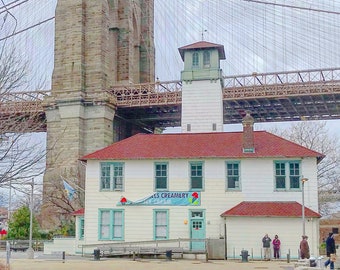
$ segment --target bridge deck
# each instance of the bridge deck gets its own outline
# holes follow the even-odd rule
[[[340,119],[340,68],[331,68],[333,69],[312,70],[256,74],[233,76],[226,76],[222,78],[224,85],[223,89],[224,123],[240,123],[246,111],[250,111],[257,122],[289,121],[319,119],[325,120]],[[117,115],[123,118],[141,123],[149,127],[161,127],[180,126],[181,113],[182,81],[161,82],[133,85],[121,85],[110,88],[104,96],[111,95],[111,101],[117,108]],[[37,121],[46,121],[45,117],[41,117],[46,108],[57,106],[59,101],[54,99],[53,104],[45,101],[51,95],[51,91],[33,91],[31,92],[23,92],[9,93],[0,95],[0,121],[6,119],[12,115],[27,116],[36,113],[40,113],[40,117],[36,117]],[[92,105],[107,103],[107,97],[103,98],[101,92],[98,98],[93,94],[82,101],[88,105]]]

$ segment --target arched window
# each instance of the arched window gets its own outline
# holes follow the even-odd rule
[[[208,51],[204,51],[203,56],[203,64],[204,68],[206,68],[210,67],[210,52]]]
[[[192,58],[192,66],[195,68],[199,67],[199,54],[196,52],[194,52]]]

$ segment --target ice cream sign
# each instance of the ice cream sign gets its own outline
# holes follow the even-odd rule
[[[131,201],[124,197],[121,198],[117,205],[162,205],[185,206],[199,206],[201,202],[200,192],[172,192],[158,192],[154,193],[150,196],[136,201]]]

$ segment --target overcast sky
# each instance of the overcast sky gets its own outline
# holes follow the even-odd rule
[[[179,80],[183,64],[178,51],[179,47],[203,40],[224,45],[227,59],[220,62],[224,75],[236,75],[266,72],[317,69],[336,67],[340,67],[340,51],[338,47],[340,43],[340,0],[265,0],[261,1],[229,0],[155,0],[155,37],[156,59],[156,75],[162,81]],[[33,89],[45,79],[44,88],[50,90],[53,67],[54,39],[54,22],[53,18],[57,0],[0,0],[0,46],[9,46],[13,43],[20,54],[31,62],[31,85]],[[332,130],[340,129],[340,121],[331,121],[329,125]],[[22,31],[28,28],[30,29],[5,40],[3,38],[13,33]],[[6,11],[1,2],[9,4]],[[37,24],[40,26],[31,27]]]

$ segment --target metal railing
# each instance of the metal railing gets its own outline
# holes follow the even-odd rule
[[[297,71],[278,72],[268,73],[256,73],[244,75],[226,76],[222,76],[223,84],[223,100],[262,97],[289,96],[317,94],[325,94],[340,93],[340,68],[330,68],[328,69],[317,69]],[[158,81],[151,83],[120,85],[113,86],[105,91],[99,91],[85,94],[85,99],[95,102],[107,101],[120,107],[138,107],[158,105],[166,105],[181,104],[182,100],[182,82],[178,80],[162,82]],[[51,91],[42,91],[12,92],[0,94],[0,113],[13,111],[26,112],[31,110],[32,112],[43,111],[43,107],[52,104],[43,104],[46,97],[51,95]]]
[[[169,249],[173,248],[176,249],[180,249],[187,253],[191,252],[192,253],[198,253],[205,254],[207,251],[206,246],[207,248],[207,243],[208,239],[189,239],[179,238],[177,239],[160,240],[148,241],[121,242],[102,243],[90,244],[78,245],[82,250],[82,255],[84,256],[87,254],[93,254],[93,249],[99,249],[102,251],[113,251],[117,249],[121,250],[124,249],[125,254],[130,254],[131,256],[133,252],[140,252],[140,250],[147,249],[152,250],[152,249],[156,251],[162,249]],[[193,251],[190,246],[195,243],[195,244],[200,243],[203,248]]]
[[[29,247],[29,240],[5,240],[0,240],[0,250],[6,250],[6,245],[7,241],[9,241],[10,245],[10,246],[12,249],[16,247],[21,248],[21,247],[24,248]],[[34,250],[35,251],[43,251],[44,247],[44,242],[47,242],[44,240],[33,240],[32,243],[32,247]],[[18,250],[20,250],[19,248]]]

